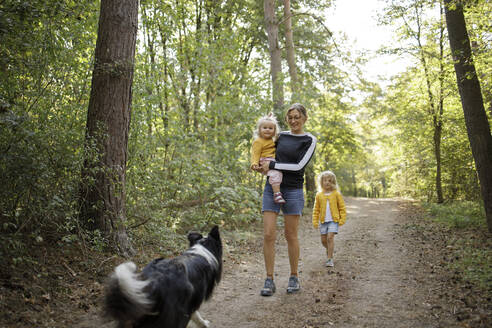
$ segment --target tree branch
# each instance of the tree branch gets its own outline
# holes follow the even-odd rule
[[[339,54],[340,55],[341,55],[341,51],[339,49],[337,44],[334,39],[333,34],[327,26],[326,26],[321,18],[311,13],[307,12],[303,12],[301,13],[294,13],[292,14],[288,17],[282,17],[278,24],[279,26],[283,24],[288,18],[291,18],[295,16],[308,16],[312,18],[319,23],[332,39],[334,45]]]

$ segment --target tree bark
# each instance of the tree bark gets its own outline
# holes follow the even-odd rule
[[[306,199],[306,205],[308,208],[312,208],[314,204],[316,193],[316,186],[314,168],[314,160],[315,158],[313,157],[310,162],[307,166],[305,170],[305,177]]]
[[[106,236],[110,238],[123,255],[131,255],[133,250],[124,225],[126,220],[125,201],[125,181],[128,137],[131,113],[132,87],[138,13],[138,0],[102,0],[101,5],[93,74],[86,129],[86,145],[87,153],[82,171],[80,207],[80,219],[85,226],[93,230],[99,229]]]
[[[442,80],[444,73],[442,63],[444,59],[443,56],[443,23],[441,20],[440,35],[440,55],[439,60],[441,65],[440,68],[439,78],[440,82],[439,99],[439,104],[435,104],[435,97],[432,88],[432,84],[429,69],[429,65],[426,58],[426,52],[422,44],[421,27],[421,20],[422,4],[415,4],[415,16],[417,23],[417,29],[415,36],[418,46],[420,57],[420,61],[423,67],[426,82],[429,105],[429,111],[432,116],[433,122],[433,138],[434,154],[436,161],[436,168],[435,185],[437,197],[437,203],[443,203],[444,199],[442,189],[442,175],[441,150],[442,130],[443,103]]]
[[[439,73],[439,90],[437,110],[433,115],[434,137],[434,148],[436,160],[436,181],[437,203],[443,203],[444,199],[442,187],[442,171],[441,146],[443,125],[444,99],[444,93],[443,86],[445,73],[444,66],[444,10],[442,1],[440,1],[440,5],[439,48],[439,64],[440,68]]]
[[[298,79],[296,63],[294,42],[293,42],[292,19],[291,20],[292,15],[290,7],[290,0],[284,0],[284,7],[285,39],[287,60],[289,72],[292,96],[291,97],[291,104],[300,101],[298,91],[299,91],[298,84]],[[306,187],[307,197],[307,206],[311,208],[314,203],[314,199],[316,192],[315,175],[313,165],[311,160],[311,164],[305,170]]]
[[[466,124],[467,132],[479,178],[482,197],[484,204],[488,228],[489,232],[492,232],[492,137],[488,120],[485,110],[479,81],[476,72],[473,60],[470,43],[463,11],[463,5],[462,1],[445,0],[445,13],[450,45],[453,56],[457,82]]]
[[[284,6],[285,28],[285,39],[286,47],[287,61],[289,69],[290,80],[292,95],[291,101],[292,103],[300,101],[299,98],[298,78],[297,71],[295,55],[295,48],[293,39],[292,22],[292,15],[290,7],[290,0],[284,0]]]
[[[272,80],[272,96],[274,111],[277,117],[282,117],[283,115],[282,111],[284,103],[283,80],[281,74],[281,50],[279,46],[278,35],[279,26],[275,14],[275,0],[264,0],[264,16],[266,29],[267,33],[270,58],[270,72]]]

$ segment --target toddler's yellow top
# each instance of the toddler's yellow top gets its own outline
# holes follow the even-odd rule
[[[251,165],[255,165],[254,164],[258,165],[259,163],[260,158],[264,157],[268,157],[275,158],[275,144],[273,140],[274,139],[266,139],[259,137],[255,140],[254,140],[252,145],[251,152]]]

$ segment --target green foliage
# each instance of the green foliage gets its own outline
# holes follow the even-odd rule
[[[439,123],[442,128],[440,143],[441,182],[444,200],[477,200],[481,197],[473,159],[470,149],[459,94],[456,87],[455,75],[446,35],[444,30],[443,54],[440,53],[440,39],[442,22],[436,2],[415,0],[393,1],[380,15],[382,23],[396,28],[399,32],[394,44],[382,51],[404,56],[413,62],[404,72],[392,78],[388,87],[382,90],[368,88],[369,93],[358,112],[357,122],[362,128],[361,132],[363,148],[370,163],[367,167],[370,174],[358,177],[362,185],[370,186],[375,184],[368,177],[383,177],[387,187],[386,194],[433,201],[437,200],[436,184],[437,166],[436,142],[433,137]],[[467,24],[478,29],[470,28],[476,40],[475,64],[480,68],[479,78],[484,86],[484,96],[487,97],[489,86],[488,75],[483,73],[489,69],[486,58],[490,58],[490,47],[485,45],[485,29],[483,20],[490,5],[483,1],[478,1],[467,9]],[[438,110],[442,106],[442,115]]]
[[[424,207],[435,221],[439,222],[454,228],[470,229],[471,228],[486,228],[485,212],[482,204],[478,202],[466,201],[456,201],[443,204],[424,203]]]
[[[354,159],[363,156],[361,147],[349,116],[351,113],[352,108],[340,101],[339,96],[335,95],[331,97],[327,95],[314,107],[315,114],[310,119],[309,125],[318,139],[318,145],[316,153],[314,168],[317,175],[323,170],[331,170],[336,174],[338,183],[342,190],[349,194],[355,187],[352,179]]]
[[[271,111],[268,58],[264,41],[262,3],[257,1],[187,2],[169,4],[153,1],[142,2],[143,19],[142,24],[144,37],[138,41],[142,50],[137,55],[132,119],[129,142],[129,157],[127,175],[127,208],[130,226],[145,222],[159,222],[174,231],[182,231],[194,226],[201,227],[215,222],[234,227],[247,224],[259,216],[261,186],[258,175],[248,170],[249,153],[254,125],[259,116]],[[304,97],[307,104],[316,104],[320,91],[311,81],[334,78],[336,72],[328,57],[329,47],[319,48],[313,38],[326,36],[326,30],[321,35],[311,30],[324,31],[310,16],[299,18],[297,31],[311,32],[313,37],[305,37],[306,46],[299,47],[300,71],[308,85]],[[314,61],[322,65],[317,70],[311,69]],[[319,112],[327,110],[320,105]]]
[[[212,224],[221,224],[229,229],[246,228],[260,216],[260,203],[264,177],[249,170],[249,150],[256,119],[272,109],[269,64],[261,1],[188,1],[169,2],[146,0],[140,2],[140,14],[133,88],[131,125],[128,137],[128,155],[126,177],[126,224],[134,243],[140,246],[158,239],[168,252],[174,242],[186,242],[176,237],[191,229],[201,230]],[[88,232],[81,228],[77,217],[82,161],[101,156],[95,147],[83,146],[97,28],[99,1],[27,1],[7,0],[0,4],[0,226],[3,258],[12,253],[17,262],[30,261],[26,248],[44,242],[79,245],[86,252],[103,249],[109,242],[98,232]],[[359,69],[365,58],[351,52],[350,45],[322,25],[322,11],[333,1],[309,1],[292,2],[294,42],[302,93],[296,101],[304,103],[310,112],[306,130],[318,136],[317,153],[313,165],[315,174],[327,169],[334,170],[343,193],[368,197],[406,196],[432,200],[435,196],[434,180],[436,167],[432,152],[431,116],[428,112],[422,70],[416,65],[393,79],[388,89],[364,80]],[[446,199],[478,200],[479,189],[454,80],[451,61],[447,58],[444,85],[446,92],[442,143],[443,185]],[[475,27],[472,31],[477,67],[485,95],[490,94],[490,47],[487,42],[486,1],[475,1],[466,16]],[[434,91],[440,64],[436,60],[436,17],[427,17],[423,31]],[[292,95],[286,82],[286,105]],[[288,79],[286,64],[282,74]],[[364,97],[355,99],[354,92]]]
[[[492,289],[492,282],[490,278],[492,275],[492,251],[490,248],[478,247],[475,245],[467,245],[467,242],[462,241],[463,246],[457,259],[451,266],[454,269],[463,272],[464,279],[473,283],[479,286],[484,290],[490,292]]]
[[[2,237],[2,258],[14,265],[31,260],[29,249],[45,242],[53,243],[63,237],[74,233],[79,170],[81,161],[80,146],[83,135],[85,102],[88,98],[89,72],[91,54],[95,43],[94,34],[97,18],[89,14],[98,5],[91,1],[8,1],[0,3],[0,65],[2,72],[0,76],[0,185],[0,229]]]
[[[422,203],[431,220],[455,230],[456,237],[448,241],[448,248],[452,249],[454,254],[453,258],[449,265],[453,269],[462,273],[464,279],[473,283],[490,292],[492,287],[492,283],[490,279],[492,275],[492,250],[487,236],[482,236],[482,232],[487,230],[484,207],[483,209],[483,203],[468,201],[456,201],[443,204]]]

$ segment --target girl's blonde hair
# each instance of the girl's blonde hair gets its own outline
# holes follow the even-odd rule
[[[329,191],[333,190],[337,190],[339,189],[336,178],[335,174],[331,171],[327,170],[328,171],[321,172],[318,176],[317,181],[318,187],[318,191],[324,191],[322,183],[322,181],[324,177],[328,177],[328,183]]]
[[[273,140],[275,141],[278,137],[280,130],[277,119],[276,118],[273,114],[274,113],[270,113],[267,115],[263,116],[257,121],[256,128],[253,135],[254,139],[258,138],[261,134],[260,131],[261,125],[267,122],[272,123],[273,123],[275,127],[275,131],[274,133]]]

